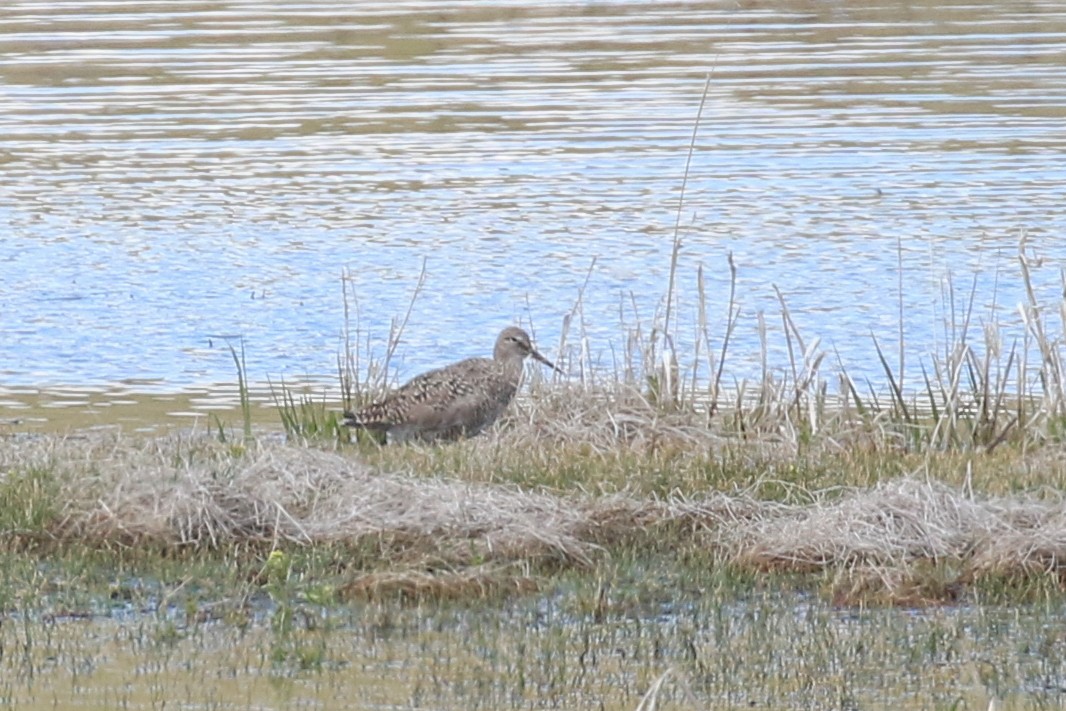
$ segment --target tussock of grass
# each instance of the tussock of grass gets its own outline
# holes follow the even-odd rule
[[[915,478],[901,478],[869,488],[817,496],[815,502],[799,505],[765,502],[759,515],[737,524],[728,533],[725,540],[735,564],[745,567],[798,571],[833,569],[848,573],[837,577],[835,594],[842,600],[869,596],[901,602],[954,599],[963,586],[981,579],[1023,578],[1059,572],[1066,561],[1066,507],[1058,493],[1039,497],[979,497],[944,484]]]
[[[957,449],[912,451],[901,445],[894,432],[875,423],[849,422],[842,413],[839,420],[827,423],[824,430],[801,441],[783,431],[737,432],[727,411],[713,417],[698,408],[679,408],[663,411],[631,389],[538,384],[530,395],[517,401],[494,433],[442,447],[363,447],[359,454],[378,469],[446,473],[469,481],[511,482],[526,487],[548,487],[555,491],[666,497],[674,492],[693,497],[709,489],[733,491],[757,490],[760,498],[782,498],[794,491],[821,490],[835,486],[871,486],[882,480],[920,470],[932,479],[995,494],[1045,487],[1066,487],[1066,462],[1061,444],[1008,443],[991,452]]]
[[[102,436],[94,439],[44,439],[8,445],[3,460],[21,462],[5,474],[5,486],[21,486],[20,470],[52,473],[47,486],[34,487],[38,499],[8,503],[54,512],[39,532],[57,542],[110,546],[229,548],[249,544],[272,547],[323,544],[358,549],[369,567],[354,572],[344,593],[371,598],[390,590],[416,597],[431,588],[441,595],[476,593],[482,595],[530,589],[532,571],[587,566],[613,551],[670,550],[739,569],[834,573],[834,595],[910,600],[954,598],[962,586],[985,577],[1057,575],[1066,554],[1066,508],[1060,495],[1045,491],[1025,496],[981,496],[959,487],[916,477],[895,478],[868,488],[832,487],[811,492],[795,486],[780,499],[759,499],[757,488],[730,492],[672,493],[661,497],[622,492],[606,495],[523,490],[514,484],[464,481],[451,477],[373,470],[352,456],[277,443],[260,443],[241,453],[211,440],[158,439],[142,442]]]
[[[495,486],[399,473],[375,473],[357,460],[313,449],[261,442],[241,454],[210,440],[159,439],[142,443],[102,438],[91,440],[41,440],[21,445],[20,459],[53,467],[59,508],[47,528],[57,539],[125,545],[152,544],[179,547],[217,547],[249,542],[269,545],[355,543],[368,539],[391,542],[396,551],[417,550],[449,562],[549,558],[585,564],[592,546],[577,537],[585,523],[581,511],[558,497],[521,491],[511,486]]]

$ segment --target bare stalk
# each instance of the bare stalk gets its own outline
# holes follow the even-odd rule
[[[899,382],[901,389],[905,387],[905,353],[903,283],[902,242],[901,236],[897,235],[897,263],[898,285],[898,334]]]
[[[727,257],[730,270],[730,289],[726,328],[718,361],[718,367],[714,375],[712,386],[712,395],[710,407],[710,412],[713,416],[717,409],[723,371],[729,344],[740,314],[740,310],[736,303],[737,270],[733,254],[731,251]]]
[[[393,356],[412,313],[414,305],[424,286],[427,275],[427,260],[424,258],[416,285],[411,295],[406,312],[399,322],[393,319],[385,358],[383,362],[382,371],[383,384],[387,377],[388,370]]]
[[[571,323],[574,317],[578,318],[580,325],[581,355],[579,359],[580,379],[583,386],[588,387],[589,383],[587,379],[591,377],[591,362],[588,362],[587,331],[584,321],[583,303],[585,294],[598,258],[593,257],[588,268],[582,284],[579,289],[575,302],[569,313],[564,316],[557,352],[560,359],[564,356],[566,345],[566,341]]]
[[[677,267],[681,245],[680,230],[685,192],[699,127],[709,89],[711,76],[707,75],[705,84],[693,129],[682,181],[673,235],[673,241],[663,331],[664,335],[669,336]]]

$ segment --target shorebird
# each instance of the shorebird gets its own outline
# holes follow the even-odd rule
[[[382,399],[355,412],[344,412],[344,425],[383,433],[389,443],[417,440],[429,442],[472,437],[493,424],[504,411],[515,395],[521,378],[525,358],[529,356],[559,372],[563,372],[535,349],[528,334],[520,328],[512,326],[503,329],[497,338],[492,358],[469,358],[417,376]]]

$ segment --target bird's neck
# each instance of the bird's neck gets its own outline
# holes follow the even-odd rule
[[[502,369],[509,375],[517,379],[523,371],[524,359],[522,358],[503,358],[497,360]]]

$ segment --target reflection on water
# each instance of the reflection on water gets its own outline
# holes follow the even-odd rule
[[[742,317],[731,365],[741,378],[752,372],[759,352],[755,313],[765,309],[772,329],[781,321],[771,284],[780,287],[802,332],[835,349],[853,375],[876,373],[868,333],[894,339],[901,298],[912,359],[940,344],[946,275],[964,295],[976,270],[980,308],[995,300],[1009,315],[1023,295],[1013,254],[1021,230],[1046,258],[1065,257],[1066,8],[1056,0],[977,3],[641,2],[546,5],[519,2],[291,3],[149,3],[11,0],[0,7],[0,225],[0,382],[9,386],[99,385],[139,377],[170,391],[232,380],[232,361],[220,335],[244,336],[251,379],[326,377],[334,371],[343,326],[340,275],[348,267],[356,293],[352,319],[382,344],[391,320],[404,312],[425,257],[429,272],[398,355],[401,376],[455,357],[486,353],[501,324],[531,320],[541,343],[553,344],[595,257],[582,305],[591,354],[609,367],[628,323],[649,321],[664,292],[682,171],[704,77],[712,76],[682,210],[679,322],[683,342],[694,330],[697,265],[706,267],[711,317],[726,313],[729,251],[737,258]],[[1057,297],[1057,268],[1037,275],[1043,298]],[[770,355],[783,363],[784,343],[774,330]]]
[[[0,436],[34,432],[65,432],[102,429],[154,434],[177,430],[218,433],[219,427],[239,438],[243,420],[238,384],[213,384],[176,390],[168,382],[150,382],[112,383],[90,386],[60,386],[43,389],[26,386],[0,387]],[[257,427],[278,430],[282,424],[277,411],[278,403],[287,393],[296,403],[307,402],[324,406],[327,411],[340,412],[342,406],[335,390],[326,383],[286,383],[282,386],[252,386],[248,392],[251,422]]]

